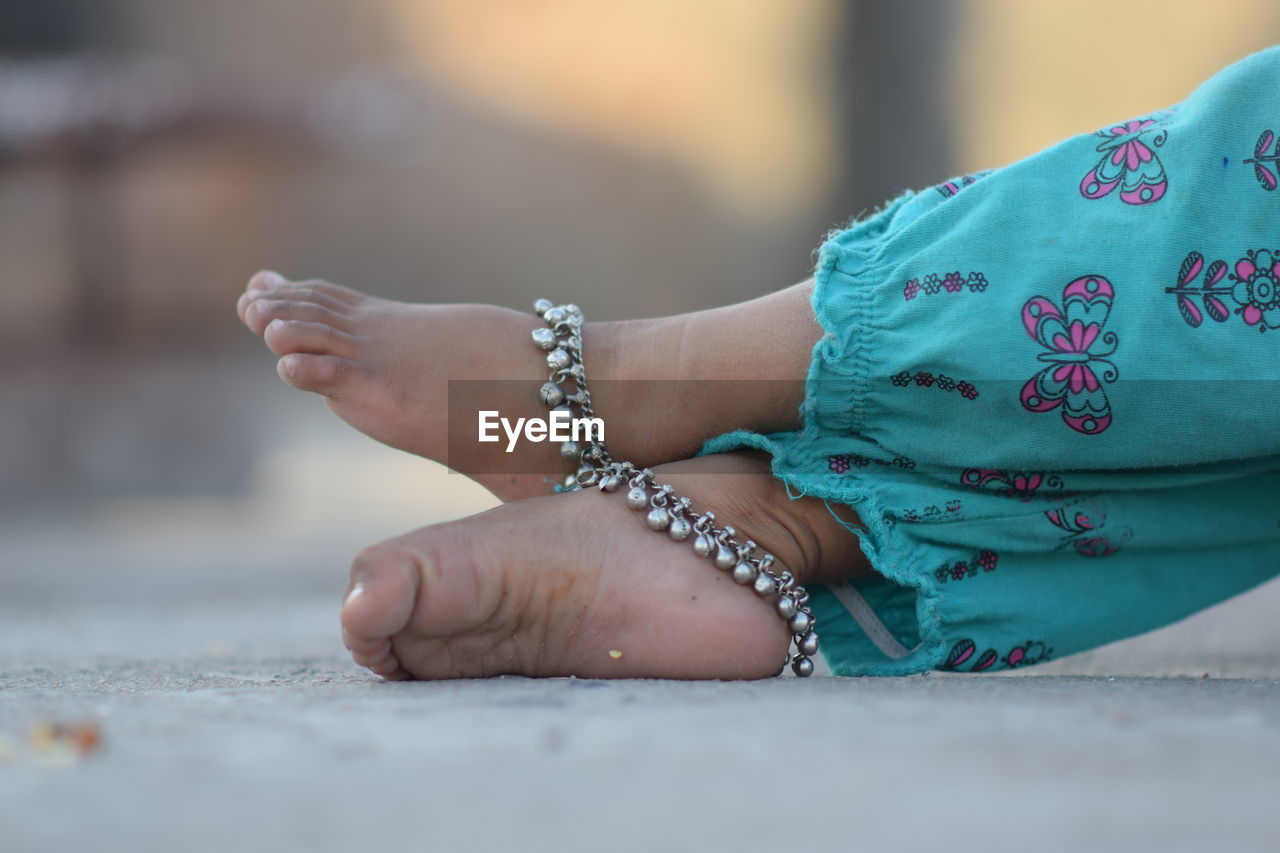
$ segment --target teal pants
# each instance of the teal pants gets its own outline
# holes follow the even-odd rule
[[[901,196],[872,217],[830,235],[819,251],[812,306],[826,334],[815,348],[798,432],[767,435],[737,432],[710,441],[704,453],[752,446],[772,453],[774,471],[794,492],[852,506],[861,521],[855,532],[876,573],[866,580],[811,588],[827,665],[839,675],[906,674],[932,669],[978,672],[1025,666],[1154,629],[1262,583],[1280,570],[1280,50],[1274,47],[1226,68],[1177,106],[1072,138],[1019,163]]]

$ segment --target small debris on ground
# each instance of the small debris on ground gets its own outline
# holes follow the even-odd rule
[[[32,725],[28,733],[28,743],[39,760],[43,763],[62,765],[75,763],[95,753],[101,748],[103,740],[100,726],[93,722],[79,722],[67,724],[49,721],[40,721]],[[4,744],[0,741],[0,755],[3,755]]]

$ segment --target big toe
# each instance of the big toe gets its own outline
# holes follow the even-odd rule
[[[356,663],[388,678],[407,677],[393,651],[391,640],[409,625],[423,576],[424,566],[421,556],[400,545],[388,543],[365,550],[357,557],[352,567],[351,580],[341,610],[341,621],[344,641]]]

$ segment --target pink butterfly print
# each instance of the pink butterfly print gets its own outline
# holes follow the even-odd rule
[[[1063,530],[1075,535],[1087,533],[1105,526],[1106,514],[1099,510],[1069,512],[1070,507],[1062,507],[1058,509],[1046,511],[1044,515],[1053,524]]]
[[[1011,471],[977,468],[968,468],[961,475],[961,483],[979,489],[991,483],[1004,486],[1000,493],[1010,497],[1017,497],[1025,502],[1033,499],[1037,490],[1043,485],[1051,489],[1061,490],[1063,485],[1061,478],[1056,475],[1043,472]]]
[[[1280,162],[1280,142],[1277,142],[1275,133],[1268,129],[1263,131],[1256,143],[1253,158],[1245,159],[1244,163],[1254,163],[1254,175],[1264,190],[1273,191],[1277,189],[1278,181],[1276,171]],[[1274,150],[1270,150],[1273,142],[1276,142]]]
[[[1163,129],[1144,139],[1152,127],[1157,124],[1157,117],[1137,119],[1096,132],[1104,140],[1095,149],[1103,154],[1100,161],[1080,182],[1080,192],[1087,199],[1098,199],[1107,196],[1119,186],[1121,200],[1130,205],[1146,205],[1159,201],[1165,194],[1168,184],[1163,165],[1153,149],[1161,147],[1167,139],[1167,132]]]
[[[1104,558],[1118,552],[1123,544],[1132,537],[1132,530],[1126,526],[1115,532],[1118,542],[1106,535],[1101,535],[1100,531],[1106,527],[1106,512],[1097,507],[1073,508],[1065,506],[1055,510],[1046,511],[1044,515],[1053,525],[1064,531],[1065,535],[1057,547],[1062,549],[1070,545],[1082,556],[1093,558]]]
[[[1102,332],[1114,300],[1114,288],[1106,278],[1093,275],[1075,279],[1064,288],[1061,308],[1046,297],[1036,296],[1024,303],[1022,318],[1026,333],[1046,349],[1036,357],[1049,364],[1026,382],[1020,393],[1021,404],[1030,412],[1046,412],[1062,407],[1061,416],[1067,427],[1087,435],[1096,435],[1106,430],[1112,422],[1111,407],[1102,384],[1114,382],[1118,377],[1118,369],[1108,358],[1118,347],[1118,339],[1114,332]]]
[[[1093,537],[1081,537],[1071,541],[1077,552],[1083,556],[1093,558],[1104,558],[1118,552],[1122,546],[1113,542],[1108,536],[1095,536]]]

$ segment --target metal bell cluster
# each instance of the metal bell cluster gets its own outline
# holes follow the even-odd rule
[[[775,571],[775,557],[760,550],[757,544],[750,540],[739,543],[732,526],[716,527],[714,513],[706,512],[695,516],[690,498],[676,496],[673,487],[655,483],[650,469],[638,470],[626,462],[610,464],[601,469],[598,486],[603,491],[614,492],[625,483],[628,487],[627,504],[633,510],[646,512],[646,525],[656,532],[666,532],[674,541],[684,541],[694,534],[693,550],[699,557],[710,558],[717,568],[729,573],[735,582],[752,588],[759,596],[772,602],[778,615],[788,623],[797,652],[787,660],[796,676],[807,677],[814,671],[813,658],[819,650],[819,638],[814,629],[816,620],[808,605],[809,595],[789,571]]]
[[[571,303],[557,306],[544,298],[534,303],[534,311],[548,326],[532,331],[532,340],[537,347],[546,352],[546,363],[550,373],[548,381],[541,386],[538,397],[548,409],[567,411],[571,417],[593,418],[594,414],[583,365],[581,330],[583,321],[582,309]],[[595,469],[611,460],[599,441],[589,441],[584,444],[570,440],[560,444],[561,457],[577,466],[577,471],[565,478],[562,490],[574,490],[596,483]],[[572,389],[564,388],[567,381],[572,383]]]

